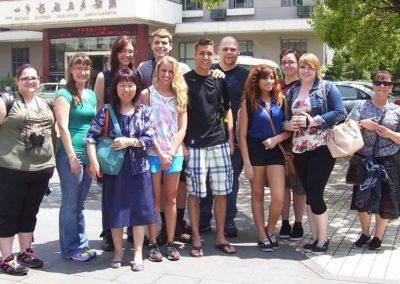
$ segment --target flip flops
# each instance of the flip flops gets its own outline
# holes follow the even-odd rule
[[[200,257],[204,256],[204,252],[203,251],[202,246],[192,246],[192,248],[190,252],[190,255],[193,257]]]
[[[225,243],[216,245],[215,244],[215,248],[221,251],[226,254],[235,254],[236,252],[236,250],[230,251],[231,247],[232,248],[234,247],[228,242]]]

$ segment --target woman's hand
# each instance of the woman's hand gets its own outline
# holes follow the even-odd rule
[[[135,144],[135,141],[131,141],[135,138],[121,137],[117,137],[119,138],[114,139],[112,146],[115,150],[121,150],[126,148]]]
[[[391,130],[386,127],[382,125],[378,125],[376,129],[376,133],[380,136],[382,137],[391,139],[392,136],[393,138],[393,134],[392,130]]]
[[[92,161],[90,164],[89,171],[91,176],[96,179],[96,178],[100,178],[104,175],[100,172],[100,166],[96,158],[96,161]]]
[[[285,129],[288,131],[294,131],[292,132],[300,130],[300,127],[299,122],[297,118],[297,116],[293,116],[291,120],[286,124]]]
[[[254,177],[254,171],[253,166],[249,163],[245,163],[244,166],[244,171],[245,177],[249,179],[250,180],[252,180]]]
[[[172,156],[170,154],[162,152],[159,156],[162,167],[162,170],[166,170],[171,167],[172,161]]]
[[[184,145],[182,145],[182,148],[184,159],[186,162],[190,160],[189,159],[190,157],[188,148]]]
[[[78,159],[75,154],[68,156],[69,163],[71,170],[72,173],[76,175],[80,173],[80,164]]]
[[[306,118],[304,119],[300,119],[299,126],[300,124],[300,127],[308,128],[312,127],[316,127],[317,125],[317,124],[314,119],[309,113],[305,112],[301,112],[301,115]]]
[[[262,142],[266,149],[271,149],[275,147],[280,141],[279,137],[278,136],[274,136],[274,137],[269,138],[265,140]]]
[[[377,123],[372,119],[363,119],[365,120],[360,120],[359,125],[362,127],[371,131],[377,131],[379,124]]]

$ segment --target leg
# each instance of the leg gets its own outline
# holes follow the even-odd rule
[[[206,228],[210,226],[210,223],[213,216],[212,214],[213,202],[213,198],[212,191],[210,187],[209,175],[207,175],[206,185],[207,189],[207,195],[203,198],[200,199],[200,218],[199,223],[200,228]]]
[[[267,233],[269,236],[273,236],[276,226],[277,222],[282,211],[284,199],[285,191],[285,168],[281,165],[271,165],[266,167],[266,175],[268,179],[270,187],[271,195],[271,201],[269,211]]]
[[[367,235],[365,236],[369,236],[370,225],[371,221],[371,215],[370,215],[366,212],[358,212],[359,219],[361,224],[361,229],[362,229],[361,233]]]
[[[92,177],[85,171],[83,167],[81,167],[82,176],[81,181],[79,186],[78,207],[78,230],[80,241],[79,249],[84,250],[88,248],[89,248],[89,240],[88,240],[86,232],[85,219],[83,212],[85,203],[89,192],[92,180]]]
[[[258,241],[262,241],[266,239],[265,227],[264,208],[264,190],[265,176],[265,172],[266,166],[254,166],[254,179],[250,182],[251,186],[251,202],[253,218],[255,223],[258,234]]]
[[[233,237],[237,236],[237,230],[234,219],[235,219],[237,212],[237,198],[239,187],[239,178],[241,173],[243,169],[243,163],[239,149],[235,148],[233,155],[232,154],[231,159],[233,170],[233,183],[232,192],[226,196],[227,200],[227,205],[225,223],[225,231],[228,237],[230,236],[229,232],[232,232],[231,235]]]
[[[166,222],[167,233],[168,239],[167,237],[168,242],[173,242],[174,240],[176,224],[177,213],[176,202],[176,198],[178,189],[179,177],[180,173],[173,173],[171,174],[165,174],[163,182],[163,195],[164,199],[163,206],[165,214]]]
[[[289,188],[285,188],[284,199],[284,201],[281,216],[282,222],[284,221],[288,221],[289,219],[290,210],[291,204],[291,189]]]
[[[154,202],[156,210],[156,214],[157,216],[160,206],[160,202],[161,186],[161,182],[162,174],[160,173],[154,173],[152,174],[152,178],[154,197]],[[148,225],[149,237],[150,238],[149,243],[154,245],[157,241],[156,242],[157,232],[157,223],[153,224]]]
[[[122,261],[123,257],[123,249],[122,245],[123,233],[123,228],[112,228],[111,231],[113,241],[115,250],[114,251],[114,256],[113,261]]]
[[[199,198],[195,196],[189,194],[188,199],[188,207],[190,224],[192,231],[192,243],[194,247],[199,247],[201,246],[201,242],[199,230],[199,215],[200,211],[199,204]]]
[[[302,219],[304,214],[306,202],[306,195],[296,194],[298,193],[293,192],[293,206],[295,218],[295,222],[302,223]]]
[[[134,246],[134,260],[133,258],[134,263],[138,264],[142,264],[143,262],[143,253],[142,255],[144,237],[145,231],[145,226],[133,226],[132,228],[133,232]]]
[[[309,223],[310,230],[312,239],[314,240],[318,240],[318,229],[316,221],[314,217],[314,213],[313,215],[312,212],[310,205],[306,205],[306,210]]]
[[[388,224],[389,220],[390,219],[383,219],[379,214],[375,214],[376,221],[376,225],[374,235],[376,237],[381,241],[383,240],[384,233]]]
[[[14,236],[10,237],[0,237],[0,249],[1,255],[3,260],[7,258],[12,255],[12,247],[14,239]]]

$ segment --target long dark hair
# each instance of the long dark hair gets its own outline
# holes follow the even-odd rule
[[[124,68],[124,69],[119,70],[113,77],[111,84],[110,93],[111,104],[113,108],[116,112],[120,112],[120,106],[121,104],[120,99],[118,95],[117,87],[118,83],[123,82],[133,82],[136,86],[136,90],[135,95],[132,100],[133,105],[136,105],[139,100],[140,95],[141,91],[141,77],[137,71],[136,70],[132,70],[128,68]]]
[[[118,58],[118,53],[122,51],[129,43],[133,45],[134,51],[134,55],[135,53],[135,45],[132,39],[127,37],[128,36],[125,35],[118,37],[113,44],[111,50],[111,58],[110,63],[111,67],[110,69],[111,73],[111,77],[115,77],[113,76],[118,72],[120,64]],[[133,60],[128,65],[129,69],[133,69]]]
[[[68,80],[66,84],[66,88],[72,95],[74,103],[74,105],[82,104],[82,100],[81,95],[78,90],[76,86],[76,83],[71,72],[71,69],[76,65],[81,65],[91,67],[91,61],[89,57],[85,54],[80,52],[81,53],[76,53],[71,59],[68,66]],[[89,88],[89,77],[85,84],[85,88]]]

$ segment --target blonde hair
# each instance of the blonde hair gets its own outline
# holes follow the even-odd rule
[[[303,65],[303,66],[306,65],[310,66],[315,69],[317,78],[320,79],[322,79],[322,75],[321,66],[320,62],[318,58],[315,54],[311,53],[304,53],[300,58],[298,64],[299,67]]]
[[[74,105],[77,105],[82,104],[82,100],[81,95],[78,90],[76,86],[76,83],[73,77],[71,70],[75,65],[81,65],[91,67],[92,63],[90,59],[85,53],[79,52],[73,56],[69,62],[68,67],[68,80],[66,84],[66,89],[71,93],[74,103]],[[88,79],[85,84],[85,88],[88,88],[90,83],[90,79]]]
[[[164,28],[160,28],[153,32],[151,36],[152,40],[153,41],[156,36],[162,38],[168,38],[170,43],[172,44],[172,36],[170,32],[166,29]]]
[[[152,83],[154,87],[157,87],[159,81],[158,77],[159,77],[160,68],[161,64],[166,63],[171,63],[173,66],[174,76],[172,82],[172,89],[177,99],[177,112],[186,112],[187,104],[188,100],[187,95],[188,88],[183,76],[182,72],[181,72],[179,64],[176,59],[170,56],[165,56],[157,62],[154,72]]]

